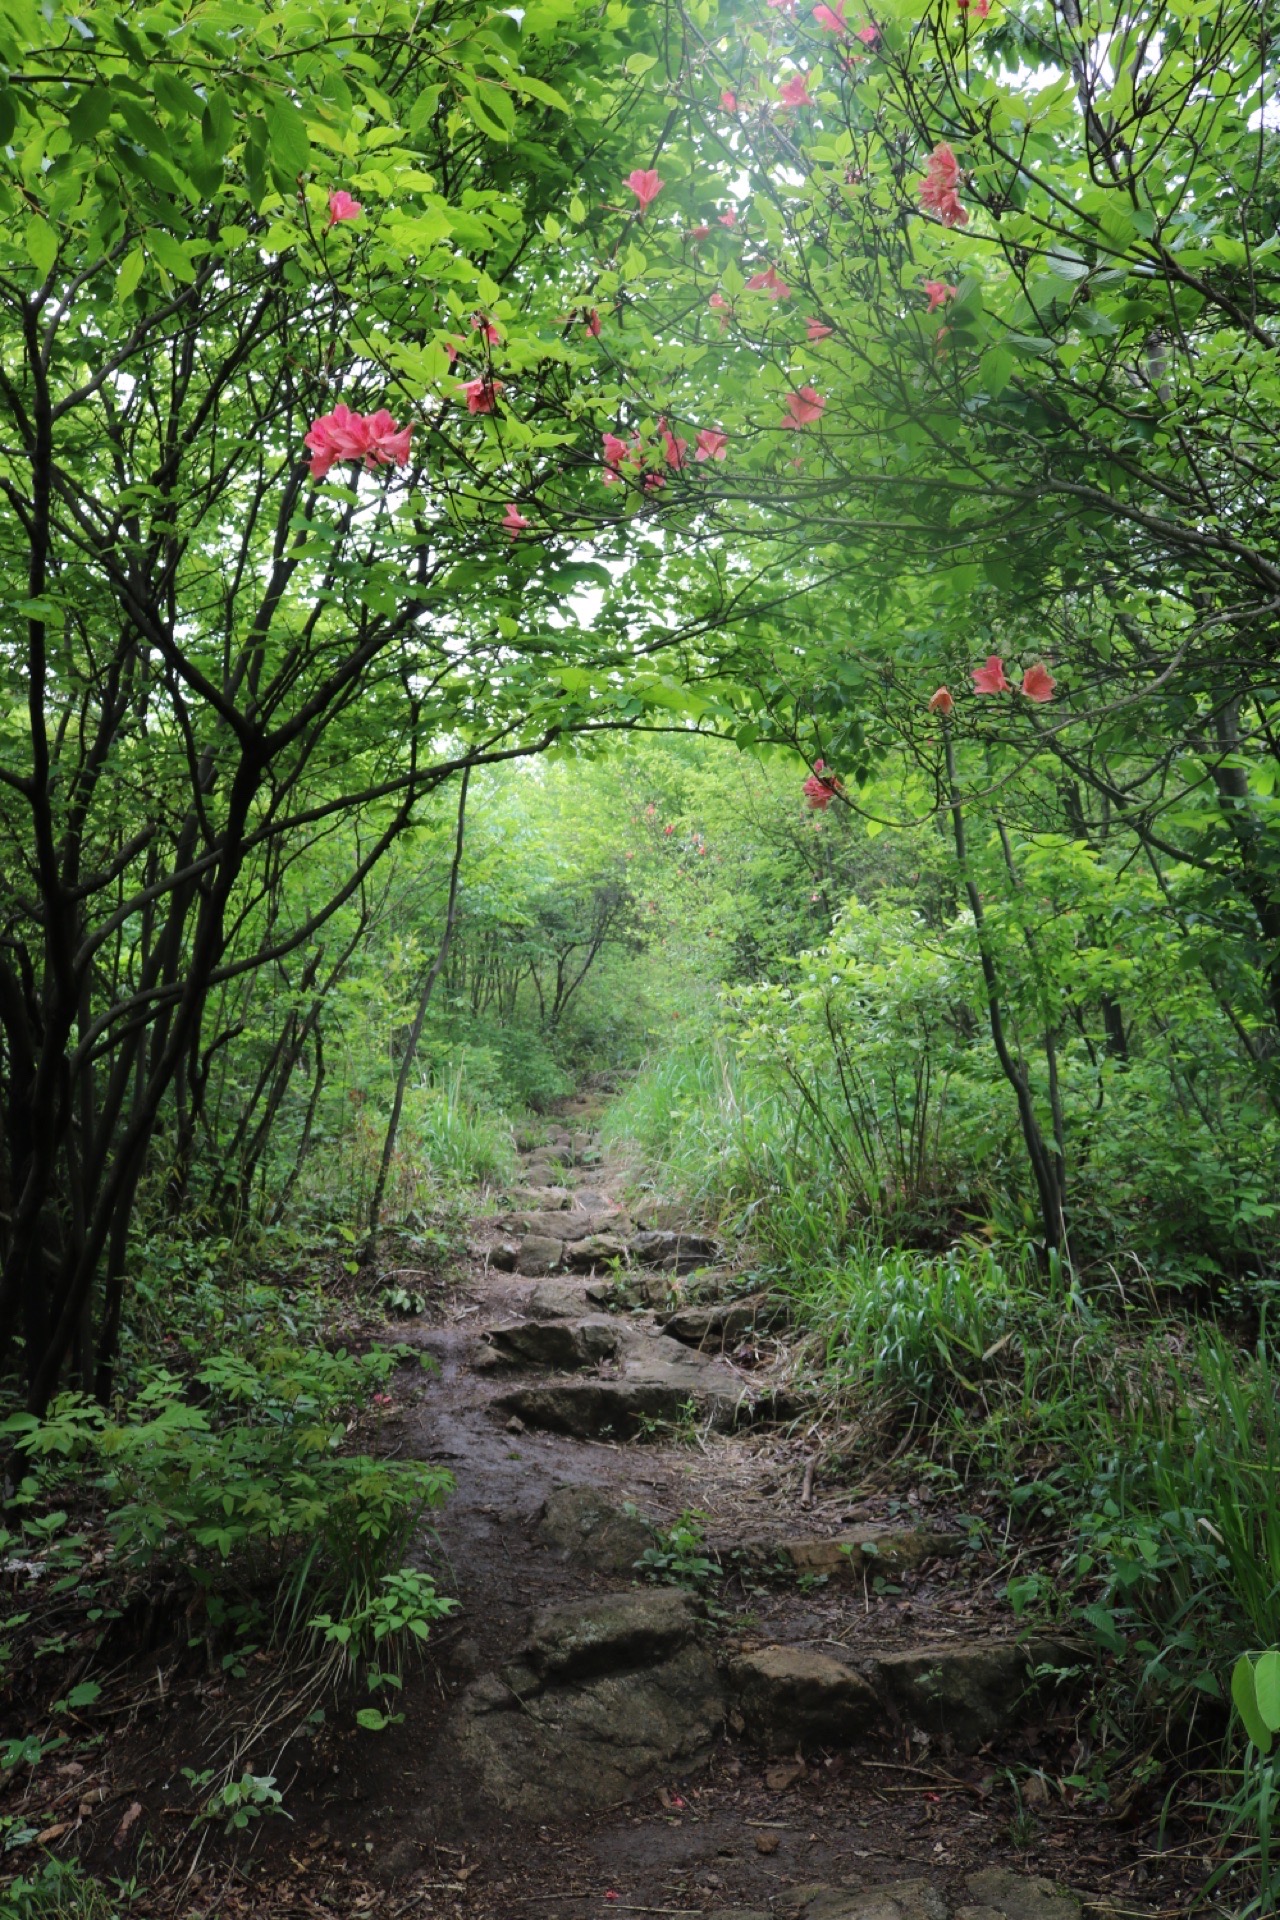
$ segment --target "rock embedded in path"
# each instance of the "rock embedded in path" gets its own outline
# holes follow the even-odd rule
[[[969,1876],[965,1884],[971,1904],[958,1907],[956,1920],[977,1920],[978,1915],[997,1920],[1080,1920],[1082,1902],[1076,1895],[1044,1878],[1023,1876],[1003,1867],[992,1867]]]
[[[567,1187],[553,1186],[537,1186],[516,1190],[510,1196],[513,1209],[531,1212],[561,1211],[571,1208],[576,1202],[577,1198]]]
[[[461,1757],[477,1773],[487,1796],[506,1812],[537,1821],[561,1820],[574,1813],[611,1807],[672,1770],[703,1764],[724,1719],[723,1699],[714,1661],[695,1638],[696,1616],[685,1596],[655,1589],[608,1596],[545,1610],[536,1616],[526,1642],[502,1674],[485,1676],[463,1694],[454,1722]]]
[[[601,1304],[595,1297],[590,1286],[562,1279],[551,1279],[542,1281],[532,1289],[524,1302],[524,1309],[531,1317],[541,1320],[580,1316],[588,1306]]]
[[[573,1271],[588,1272],[626,1259],[629,1249],[625,1239],[612,1232],[592,1233],[566,1247],[565,1261]]]
[[[520,1242],[516,1255],[516,1271],[530,1277],[536,1277],[552,1273],[561,1265],[564,1249],[563,1240],[530,1234]]]
[[[586,1237],[595,1229],[596,1217],[578,1209],[528,1213],[513,1213],[505,1217],[504,1229],[516,1235],[549,1238],[564,1242],[576,1241]]]
[[[857,1888],[820,1885],[795,1889],[784,1895],[782,1909],[787,1920],[947,1920],[947,1906],[941,1892],[927,1880],[909,1880]]]
[[[617,1324],[604,1315],[574,1321],[556,1320],[524,1320],[489,1329],[484,1336],[495,1357],[510,1365],[550,1368],[568,1370],[597,1365],[616,1356],[620,1336]]]
[[[719,1244],[708,1236],[664,1230],[639,1231],[632,1240],[632,1256],[642,1265],[672,1269],[681,1272],[690,1271],[716,1257]]]
[[[500,1413],[517,1415],[529,1425],[581,1437],[633,1438],[649,1422],[675,1423],[685,1418],[690,1408],[697,1419],[723,1431],[755,1411],[755,1400],[732,1373],[662,1337],[631,1333],[621,1348],[623,1371],[610,1380],[558,1380],[516,1388],[494,1403]]]
[[[596,1487],[574,1484],[552,1490],[535,1521],[534,1533],[541,1542],[603,1573],[629,1573],[644,1552],[654,1544],[653,1528],[636,1512],[629,1513],[611,1504]]]
[[[929,1558],[954,1556],[964,1551],[965,1537],[924,1528],[895,1528],[870,1525],[851,1528],[829,1539],[792,1537],[750,1544],[747,1550],[751,1557],[767,1561],[782,1557],[788,1560],[798,1573],[841,1578],[875,1572],[896,1576],[915,1569]]]
[[[739,1656],[730,1667],[730,1684],[749,1737],[770,1752],[788,1752],[800,1747],[845,1746],[883,1724],[884,1710],[873,1686],[856,1670],[829,1655],[810,1648],[774,1646]]]
[[[785,1306],[760,1298],[684,1306],[664,1316],[660,1321],[664,1332],[686,1344],[699,1348],[713,1347],[718,1349],[737,1341],[752,1329],[764,1330],[785,1320]]]
[[[974,1750],[1010,1725],[1024,1711],[1028,1695],[1032,1690],[1031,1669],[1042,1661],[1062,1656],[1062,1651],[1043,1644],[1033,1647],[1009,1641],[991,1641],[975,1644],[953,1644],[882,1655],[874,1662],[877,1681],[898,1713],[912,1725],[945,1738],[962,1751]]]

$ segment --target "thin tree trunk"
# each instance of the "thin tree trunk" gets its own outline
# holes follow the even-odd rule
[[[458,886],[464,843],[465,813],[471,768],[465,767],[462,771],[453,858],[450,873],[446,918],[439,949],[422,988],[401,1061],[368,1216],[368,1254],[371,1259],[375,1250],[379,1219],[399,1128],[405,1094],[433,989],[446,961],[456,917]]]

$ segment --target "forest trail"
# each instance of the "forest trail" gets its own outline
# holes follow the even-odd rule
[[[1078,1920],[1080,1904],[1049,1885],[1068,1881],[1102,1904],[1132,1902],[1143,1876],[1117,1829],[1010,1792],[1008,1770],[1057,1769],[1072,1737],[1070,1706],[1033,1693],[1009,1612],[990,1604],[997,1568],[920,1486],[894,1501],[873,1486],[813,1484],[814,1434],[787,1375],[786,1349],[739,1300],[719,1303],[709,1247],[676,1229],[668,1209],[625,1209],[627,1169],[602,1158],[585,1110],[524,1159],[524,1186],[513,1214],[476,1223],[471,1278],[410,1331],[440,1364],[384,1424],[383,1448],[447,1464],[458,1484],[439,1520],[439,1551],[460,1610],[430,1643],[426,1671],[405,1685],[403,1722],[380,1735],[331,1736],[291,1789],[292,1858],[306,1845],[320,1901],[334,1911],[371,1880],[372,1910],[530,1920],[611,1912],[777,1920]],[[693,1509],[727,1576],[698,1593],[697,1568],[685,1563],[655,1581],[634,1568],[642,1553],[670,1550],[670,1528]],[[695,1303],[669,1317],[693,1267]]]

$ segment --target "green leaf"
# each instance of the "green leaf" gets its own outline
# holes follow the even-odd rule
[[[268,103],[265,112],[271,154],[276,163],[287,176],[295,178],[309,170],[311,163],[311,149],[305,121],[296,106],[286,96],[277,96]]]
[[[145,255],[141,247],[135,247],[126,257],[117,275],[115,298],[118,303],[125,301],[134,293],[140,281],[145,265]]]
[[[215,90],[206,100],[201,116],[201,140],[206,158],[211,162],[219,160],[226,154],[234,135],[234,120],[231,105],[225,93]]]
[[[87,143],[107,125],[112,105],[111,94],[106,85],[90,85],[83,88],[67,112],[67,125],[74,141],[79,144]]]
[[[58,240],[52,228],[40,215],[33,215],[27,222],[25,233],[25,242],[28,253],[42,278],[47,277],[54,265],[58,252]]]
[[[367,1707],[358,1710],[355,1717],[358,1725],[366,1730],[375,1731],[383,1731],[390,1723],[388,1717],[376,1709]]]
[[[7,145],[16,129],[18,101],[17,97],[10,88],[0,88],[0,146]]]
[[[1261,1716],[1256,1695],[1254,1664],[1247,1655],[1236,1662],[1232,1675],[1231,1696],[1248,1737],[1261,1754],[1269,1753],[1272,1742],[1272,1731]]]
[[[195,280],[195,269],[186,251],[176,239],[162,228],[153,228],[148,230],[145,243],[147,250],[154,259],[177,279],[185,284],[189,284]]]
[[[1272,1733],[1280,1732],[1280,1651],[1271,1650],[1262,1654],[1256,1662],[1253,1675],[1256,1703],[1260,1717]]]
[[[505,142],[510,138],[516,123],[516,110],[509,94],[495,83],[476,77],[466,97],[466,103],[477,126],[491,138]]]

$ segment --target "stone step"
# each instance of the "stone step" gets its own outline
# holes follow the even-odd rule
[[[783,1410],[778,1394],[751,1387],[716,1362],[692,1352],[675,1341],[627,1329],[620,1347],[621,1373],[612,1379],[560,1379],[514,1388],[493,1403],[502,1417],[517,1417],[526,1425],[582,1437],[632,1438],[654,1422],[677,1424],[692,1415],[697,1421],[721,1431],[758,1417],[781,1417]]]
[[[769,1751],[841,1746],[883,1731],[889,1720],[926,1732],[959,1751],[974,1751],[1016,1722],[1035,1699],[1052,1687],[1055,1672],[1073,1670],[1076,1656],[1064,1644],[1043,1639],[1026,1643],[993,1639],[976,1642],[944,1642],[859,1658],[824,1647],[797,1645],[762,1647],[738,1655],[729,1670],[743,1730]]]

